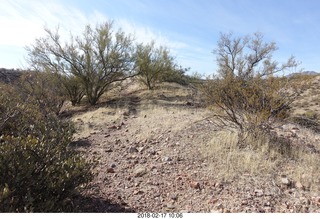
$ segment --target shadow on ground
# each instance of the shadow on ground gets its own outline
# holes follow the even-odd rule
[[[69,144],[69,146],[74,148],[83,147],[87,147],[91,146],[91,142],[89,140],[85,139],[79,139],[81,140],[73,141]]]
[[[111,201],[100,198],[93,197],[77,196],[73,201],[75,208],[74,207],[74,212],[81,213],[134,213],[135,211],[124,204],[123,205],[115,203],[112,203]]]

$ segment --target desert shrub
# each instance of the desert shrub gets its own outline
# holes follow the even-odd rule
[[[136,61],[135,63],[138,74],[138,78],[141,83],[146,86],[150,90],[154,89],[157,84],[164,81],[171,82],[178,82],[183,83],[182,75],[184,74],[184,70],[180,68],[179,70],[174,62],[174,58],[170,54],[169,50],[164,47],[156,47],[154,41],[146,45],[142,44],[137,45],[136,57]]]
[[[179,67],[177,69],[177,67],[173,69],[174,70],[168,72],[162,76],[161,81],[166,82],[176,83],[182,85],[188,85],[190,83],[190,79],[192,79],[184,74],[190,69],[188,68],[182,68],[181,66]]]
[[[55,113],[42,113],[40,105],[34,104],[33,95],[27,95],[24,100],[14,87],[0,85],[1,90],[0,95],[0,206],[0,212],[45,212],[72,211],[72,198],[81,186],[88,182],[92,179],[91,164],[86,161],[80,153],[69,147],[74,130],[73,125],[68,121],[59,119]]]
[[[246,139],[248,135],[260,135],[261,132],[269,132],[272,125],[278,119],[285,119],[288,115],[288,111],[293,101],[301,90],[302,83],[294,79],[290,80],[285,77],[274,77],[275,73],[296,67],[298,63],[291,57],[287,62],[281,65],[272,60],[272,53],[277,49],[274,43],[264,43],[262,35],[258,33],[251,37],[233,37],[232,34],[226,35],[222,35],[218,43],[218,49],[215,51],[217,55],[218,71],[219,74],[205,83],[202,90],[206,97],[207,103],[211,108],[218,124],[225,127],[239,128],[238,147],[246,147],[247,144]]]
[[[59,114],[64,102],[66,99],[66,95],[65,90],[58,75],[54,74],[37,72],[27,72],[23,74],[18,82],[17,90],[19,95],[21,95],[23,99],[30,101],[39,107],[40,111],[46,114],[51,113]]]
[[[28,62],[34,68],[42,71],[55,73],[67,76],[72,75],[78,78],[84,89],[87,101],[92,105],[95,105],[103,94],[109,90],[109,87],[113,82],[122,81],[135,75],[134,66],[134,50],[133,37],[119,29],[115,31],[113,27],[113,22],[105,22],[94,27],[87,25],[84,29],[83,34],[76,36],[71,34],[69,42],[62,42],[58,30],[54,31],[46,29],[46,37],[38,38],[34,44],[27,48],[28,54]]]
[[[69,148],[70,139],[67,134],[63,139],[40,138],[30,135],[26,137],[2,136],[0,146],[0,199],[1,201],[0,212],[42,212],[65,211],[73,207],[66,204],[73,204],[70,201],[75,193],[77,187],[91,180],[90,165],[78,154]]]

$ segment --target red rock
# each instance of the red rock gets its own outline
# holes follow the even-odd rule
[[[112,168],[107,168],[107,173],[115,173],[115,170]]]
[[[218,202],[218,199],[213,198],[209,200],[208,199],[208,204],[214,204]]]
[[[200,189],[200,183],[195,181],[191,181],[193,182],[190,182],[190,186],[195,189]]]

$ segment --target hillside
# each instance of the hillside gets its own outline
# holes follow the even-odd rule
[[[22,72],[18,70],[10,69],[0,68],[0,82],[9,83],[11,83],[15,81],[20,77],[21,73]]]
[[[235,130],[222,130],[214,126],[209,109],[201,107],[201,95],[190,88],[174,84],[163,84],[159,89],[152,91],[145,90],[134,82],[130,82],[125,86],[119,87],[108,94],[99,106],[87,108],[66,106],[64,115],[69,115],[76,124],[77,132],[74,137],[73,147],[84,152],[87,158],[98,162],[95,179],[89,186],[84,195],[98,201],[91,203],[86,211],[109,212],[316,212],[320,212],[320,143],[320,133],[292,122],[280,125],[275,131],[285,139],[292,141],[295,146],[285,149],[295,157],[278,155],[276,149],[267,155],[267,142],[261,142],[262,151],[252,149],[240,150],[235,145],[237,135]],[[309,105],[298,105],[308,95],[304,94],[295,104],[295,112],[312,106],[316,113],[319,109],[314,99],[308,99]],[[314,87],[320,86],[315,79]]]

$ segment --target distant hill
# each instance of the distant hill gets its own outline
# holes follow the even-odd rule
[[[10,69],[0,68],[0,82],[8,83],[12,83],[17,80],[18,80],[22,73],[22,71],[20,70]]]
[[[286,76],[287,77],[291,77],[297,75],[320,75],[320,73],[319,72],[311,71],[304,71],[300,73],[293,73]]]

